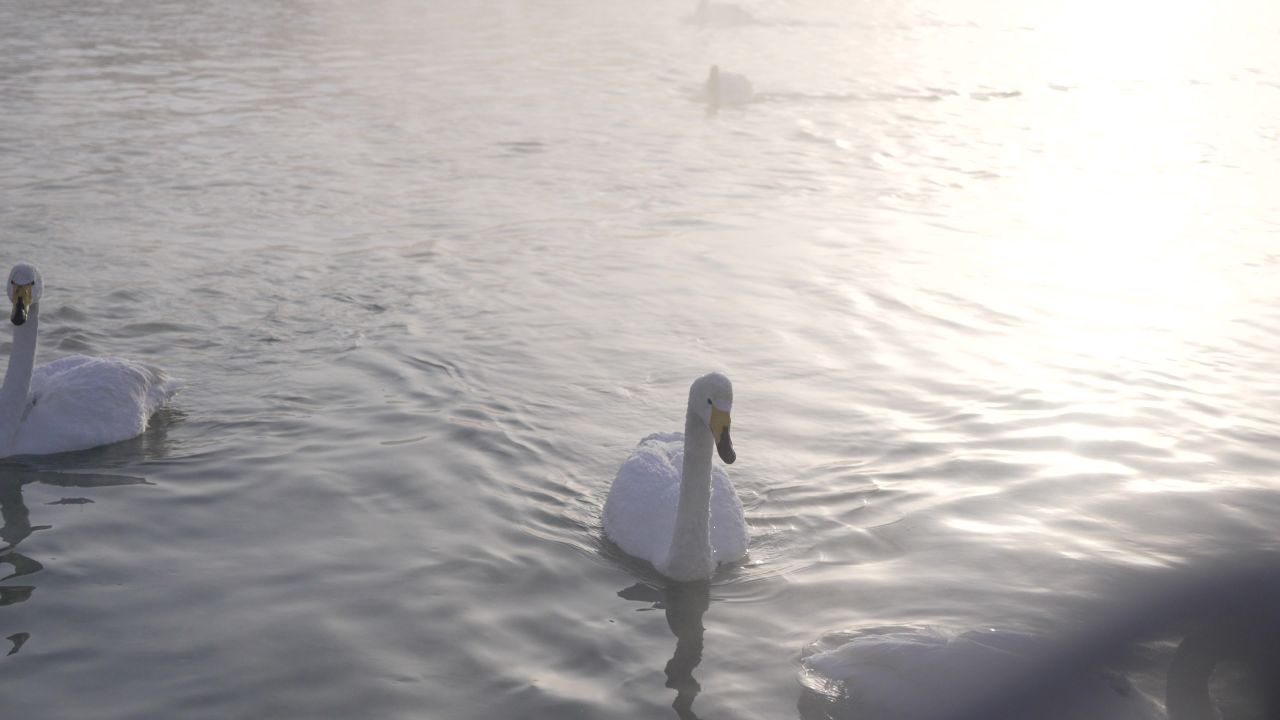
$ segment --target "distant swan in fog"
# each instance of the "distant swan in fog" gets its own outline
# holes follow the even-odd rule
[[[971,631],[952,638],[930,628],[900,626],[834,634],[807,648],[802,659],[802,683],[818,697],[808,696],[819,717],[859,718],[874,717],[880,720],[937,720],[969,716],[963,710],[1032,661],[1053,649],[1043,638],[1009,631]],[[1157,702],[1140,692],[1123,676],[1097,668],[1072,674],[1044,708],[1037,707],[1037,717],[1046,720],[1164,720]],[[1008,720],[997,713],[988,720]],[[802,697],[802,716],[806,707]]]
[[[741,502],[723,467],[713,466],[711,456],[713,445],[724,462],[731,465],[736,458],[729,431],[733,395],[730,379],[716,372],[696,379],[690,389],[684,433],[653,434],[643,439],[618,471],[605,504],[603,515],[604,533],[626,553],[651,563],[661,574],[678,581],[709,579],[719,564],[736,562],[747,554],[747,531]]]
[[[706,96],[711,112],[725,106],[744,105],[750,103],[755,96],[751,82],[744,76],[739,74],[721,71],[718,65],[711,65],[706,83]]]
[[[729,3],[711,2],[707,0],[700,0],[690,20],[698,25],[710,25],[727,26],[752,24],[757,22],[753,15],[737,5]]]
[[[159,372],[129,361],[73,355],[34,369],[40,301],[44,285],[36,266],[22,262],[12,269],[7,285],[14,335],[8,366],[0,392],[0,457],[73,451],[125,440],[144,432],[150,417],[173,391]]]

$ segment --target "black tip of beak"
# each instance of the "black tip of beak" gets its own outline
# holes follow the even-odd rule
[[[724,427],[716,443],[718,453],[723,462],[727,464],[733,464],[736,459],[736,453],[733,448],[728,427]]]
[[[28,316],[28,309],[20,298],[14,305],[12,314],[11,315],[11,322],[16,326],[20,326],[24,324]]]

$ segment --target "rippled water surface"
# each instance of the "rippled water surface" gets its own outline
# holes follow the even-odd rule
[[[1115,592],[1184,565],[1276,543],[1280,408],[1280,174],[1280,13],[1269,3],[762,0],[741,5],[756,21],[732,26],[688,22],[692,3],[561,0],[94,2],[0,0],[0,265],[28,258],[44,270],[40,361],[75,353],[125,356],[165,368],[184,388],[139,439],[81,453],[4,460],[0,468],[0,636],[3,714],[26,718],[434,718],[797,717],[800,651],[825,633],[880,625],[924,625],[955,633],[992,625],[1049,634]],[[704,586],[672,587],[601,539],[600,510],[616,467],[643,435],[680,428],[688,382],[713,367],[734,378],[735,481],[752,531],[749,560]],[[708,115],[700,86],[710,63],[752,78],[756,102]],[[1152,649],[1136,673],[1158,676],[1168,656]]]

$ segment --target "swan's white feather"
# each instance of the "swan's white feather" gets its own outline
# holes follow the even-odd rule
[[[145,431],[149,419],[173,392],[173,387],[159,371],[127,360],[72,355],[37,367],[32,374],[29,400],[9,454],[45,454],[79,450],[129,439]]]
[[[742,74],[719,70],[717,81],[708,81],[706,89],[707,100],[722,106],[740,106],[752,103],[756,97],[753,85],[749,79]]]
[[[724,27],[755,24],[757,20],[749,11],[735,4],[730,3],[712,2],[701,0],[694,12],[688,19],[697,24],[707,26],[720,26]]]
[[[603,525],[606,535],[626,553],[649,562],[661,571],[666,563],[672,540],[679,499],[684,450],[684,434],[679,432],[653,434],[644,438],[620,468],[611,488],[604,508]],[[713,465],[711,474],[710,531],[713,556],[717,564],[734,562],[743,558],[747,549],[747,532],[742,504],[725,470],[720,465]]]

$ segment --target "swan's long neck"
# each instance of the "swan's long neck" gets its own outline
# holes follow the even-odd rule
[[[667,560],[665,574],[676,580],[695,580],[709,578],[715,567],[710,538],[710,507],[712,454],[714,443],[710,429],[691,409],[686,416],[683,462],[679,500],[672,542]]]
[[[30,394],[30,387],[36,353],[39,303],[29,307],[27,321],[22,325],[14,327],[13,341],[7,369],[0,392],[0,449],[10,441],[19,424]]]
[[[721,85],[720,72],[718,66],[713,65],[709,72],[707,83],[708,114],[713,114],[717,113],[721,105]]]

